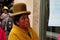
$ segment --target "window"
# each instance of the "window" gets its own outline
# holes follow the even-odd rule
[[[50,10],[49,8],[50,12],[48,13],[50,13],[49,17],[49,21],[48,26],[51,26],[49,27],[54,26],[56,26],[54,27],[60,26],[60,0],[49,0]]]

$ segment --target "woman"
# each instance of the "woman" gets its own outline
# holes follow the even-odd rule
[[[27,11],[26,8],[26,4],[22,3],[18,3],[14,5],[13,4],[13,9],[14,13],[9,15],[13,18],[14,23],[13,27],[9,35],[8,40],[39,40],[37,35],[35,31],[30,27],[30,21],[28,20],[30,20],[28,16],[30,15],[30,11]]]

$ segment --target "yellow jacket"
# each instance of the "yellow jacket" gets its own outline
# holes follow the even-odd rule
[[[31,36],[31,38],[26,34],[24,30],[23,30],[19,27],[18,27],[15,25],[13,25],[13,27],[9,35],[8,40],[39,40],[37,36],[37,35],[33,29],[29,27],[28,29]]]

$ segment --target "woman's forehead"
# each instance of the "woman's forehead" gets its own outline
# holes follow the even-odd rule
[[[29,16],[27,15],[23,14],[25,15],[21,15],[24,16]]]

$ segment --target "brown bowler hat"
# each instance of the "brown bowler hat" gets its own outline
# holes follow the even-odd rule
[[[9,15],[12,17],[13,17],[20,14],[25,14],[29,15],[30,13],[30,11],[27,11],[26,4],[22,3],[17,3],[13,5],[13,13]]]

